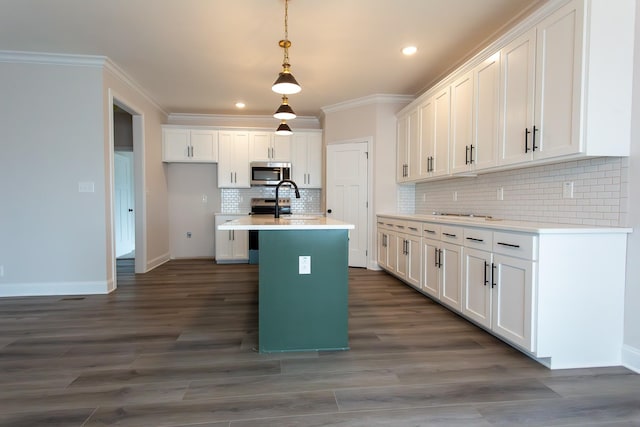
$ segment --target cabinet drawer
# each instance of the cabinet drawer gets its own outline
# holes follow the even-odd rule
[[[396,231],[396,232],[405,233],[407,232],[407,222],[403,220],[395,219],[386,219],[385,222],[390,229]]]
[[[492,251],[493,247],[493,233],[491,230],[471,228],[464,228],[464,246],[488,251]]]
[[[493,252],[506,255],[513,256],[525,259],[536,260],[537,258],[537,247],[538,237],[534,235],[517,233],[503,232],[493,232]]]
[[[432,223],[422,223],[422,236],[426,238],[438,240],[441,238],[441,225]]]
[[[463,228],[461,227],[445,225],[441,225],[441,240],[444,242],[449,242],[456,243],[461,245],[463,241]]]
[[[422,235],[422,223],[415,221],[407,221],[406,224],[406,233],[412,235],[419,237]]]

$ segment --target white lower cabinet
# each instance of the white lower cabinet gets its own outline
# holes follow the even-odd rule
[[[534,344],[532,339],[531,326],[533,279],[533,269],[534,265],[532,261],[499,255],[475,249],[464,248],[463,299],[462,314],[485,328],[490,329],[496,334],[529,351],[534,351]]]
[[[219,225],[232,220],[238,219],[241,215],[215,215],[215,258],[217,263],[247,263],[249,258],[248,249],[248,231],[238,230],[218,230]]]
[[[538,228],[539,224],[532,225],[529,232],[519,225],[513,230],[502,227],[464,224],[454,226],[451,222],[415,221],[416,216],[380,216],[378,220],[378,254],[380,267],[510,344],[552,369],[579,368],[620,365],[623,341],[626,240],[630,229],[553,226]],[[417,225],[421,233],[421,239],[409,228]],[[413,248],[419,241],[420,252],[417,257]]]

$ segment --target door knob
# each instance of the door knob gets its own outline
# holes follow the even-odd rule
[[[332,209],[328,209],[327,212],[327,213],[331,214],[332,213]]]
[[[129,212],[133,212],[133,209],[129,208],[128,210]]]

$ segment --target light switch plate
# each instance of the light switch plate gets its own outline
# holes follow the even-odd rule
[[[300,275],[307,274],[311,274],[311,257],[309,256],[299,256],[299,273]]]
[[[574,198],[574,183],[570,181],[568,181],[563,183],[563,195],[562,197],[566,199],[570,199]]]

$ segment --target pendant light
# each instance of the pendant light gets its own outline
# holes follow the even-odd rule
[[[285,34],[284,39],[279,41],[279,45],[284,51],[284,56],[282,65],[283,69],[274,83],[272,89],[274,92],[285,95],[298,93],[302,89],[290,71],[290,65],[289,61],[288,50],[292,43],[288,39],[288,0],[285,0],[285,16],[284,20]]]
[[[291,120],[297,117],[295,113],[288,103],[288,99],[286,95],[282,95],[282,103],[275,113],[274,113],[273,117],[282,120]]]
[[[291,129],[288,125],[285,120],[282,120],[280,124],[275,132],[276,135],[292,135],[293,133]]]

